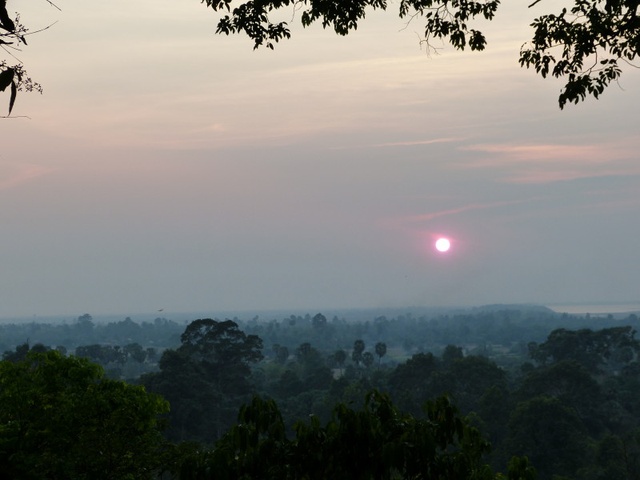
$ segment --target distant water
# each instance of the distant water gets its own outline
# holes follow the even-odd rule
[[[604,315],[609,314],[632,313],[636,313],[640,312],[640,303],[626,303],[624,304],[601,304],[557,305],[548,305],[548,308],[558,313],[581,314]]]

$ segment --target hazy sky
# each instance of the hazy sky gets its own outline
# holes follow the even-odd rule
[[[640,288],[640,117],[640,71],[627,67],[619,86],[612,86],[601,98],[559,111],[556,99],[562,84],[518,67],[518,48],[530,37],[529,22],[547,6],[507,5],[488,29],[489,48],[483,53],[460,53],[445,45],[431,56],[419,44],[420,23],[405,25],[394,12],[369,15],[356,33],[342,38],[320,28],[293,28],[293,38],[273,50],[253,50],[249,38],[215,36],[216,15],[196,0],[57,0],[61,13],[40,0],[21,11],[22,22],[34,29],[55,25],[29,38],[29,46],[17,54],[44,89],[44,95],[19,94],[13,115],[31,117],[1,120],[0,133],[0,316],[165,311],[284,309],[316,311],[324,308],[519,303],[638,302]],[[432,248],[438,234],[451,238],[453,248],[443,256]],[[9,95],[3,93],[0,108],[6,109]],[[23,5],[9,0],[9,12]]]

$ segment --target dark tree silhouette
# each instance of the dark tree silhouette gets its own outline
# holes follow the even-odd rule
[[[558,98],[560,109],[570,102],[578,103],[589,94],[597,98],[610,83],[617,80],[621,73],[620,63],[634,62],[640,47],[640,21],[638,17],[639,0],[574,0],[573,4],[550,7],[561,11],[536,17],[532,22],[533,32],[531,41],[523,44],[520,53],[520,66],[534,68],[541,76],[565,77],[566,83]],[[324,28],[332,28],[338,35],[346,35],[356,29],[369,10],[387,10],[387,0],[344,0],[338,3],[318,0],[203,0],[212,10],[230,12],[218,20],[217,33],[229,34],[244,33],[253,40],[255,49],[263,45],[273,50],[275,43],[291,37],[288,22],[272,22],[270,16],[274,11],[286,9],[305,27],[319,21]],[[493,20],[500,4],[499,0],[470,1],[448,0],[402,0],[397,2],[399,17],[409,22],[421,20],[425,22],[423,42],[427,44],[433,39],[447,39],[456,49],[484,50],[487,42],[482,32],[472,27],[478,19]],[[542,0],[533,0],[532,7]]]
[[[386,344],[382,342],[378,342],[375,346],[375,350],[376,354],[378,356],[379,364],[380,362],[382,357],[386,355],[387,349],[387,348]]]
[[[27,44],[26,37],[29,33],[28,29],[20,23],[19,14],[12,18],[7,9],[7,0],[0,0],[0,47],[13,59],[18,61],[18,63],[11,65],[4,59],[0,60],[0,92],[4,92],[8,88],[10,92],[8,114],[10,115],[14,106],[18,91],[35,91],[42,92],[42,87],[28,76],[24,67],[17,58],[13,54],[9,53],[9,49],[16,49]],[[54,3],[49,2],[51,6]]]
[[[352,355],[352,361],[358,365],[362,362],[363,358],[363,353],[365,348],[365,344],[364,341],[359,339],[354,342],[353,350]]]

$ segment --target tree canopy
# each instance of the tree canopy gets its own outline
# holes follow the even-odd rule
[[[483,463],[483,455],[490,447],[478,431],[465,420],[445,396],[425,403],[424,415],[419,418],[400,412],[387,395],[372,391],[366,395],[363,409],[354,409],[344,404],[336,404],[331,418],[324,427],[316,416],[310,416],[308,422],[299,421],[295,426],[293,439],[287,436],[282,416],[275,402],[255,396],[251,403],[242,407],[238,416],[238,421],[199,463],[187,457],[180,469],[182,478],[215,479],[350,479],[385,479],[400,478],[423,479],[496,480],[514,479],[535,480],[535,471],[526,458],[514,457],[510,462],[507,476],[493,473],[489,465]]]
[[[164,444],[159,427],[159,416],[168,412],[169,404],[157,395],[146,392],[144,388],[105,378],[102,368],[78,357],[66,357],[56,351],[42,351],[33,350],[17,361],[6,359],[0,362],[0,477],[28,479],[59,478],[90,479],[155,479],[160,465],[160,456]]]
[[[160,394],[170,402],[172,406],[169,416],[168,435],[173,440],[195,439],[205,441],[217,438],[231,425],[238,402],[251,392],[251,365],[263,359],[262,341],[257,335],[247,335],[231,320],[198,319],[190,323],[181,336],[181,345],[176,349],[165,350],[159,363],[160,371],[143,376],[141,381],[149,390]],[[192,432],[187,438],[186,431]]]
[[[552,5],[556,12],[536,17],[531,24],[533,30],[531,40],[522,44],[519,65],[533,69],[542,76],[562,77],[566,82],[558,98],[560,109],[570,102],[577,103],[590,95],[597,98],[611,82],[618,80],[621,74],[620,63],[629,63],[635,60],[640,44],[639,0],[574,0],[570,8]],[[288,22],[270,20],[276,11],[289,9],[304,27],[317,22],[343,36],[356,29],[369,10],[386,10],[390,6],[386,0],[343,0],[339,2],[320,0],[202,0],[211,10],[228,12],[218,20],[217,33],[228,34],[244,33],[254,41],[254,49],[263,46],[273,49],[276,42],[292,37]],[[448,41],[455,49],[485,50],[487,41],[483,33],[471,26],[475,19],[493,20],[498,10],[501,0],[401,0],[398,4],[400,18],[410,21],[424,21],[424,42],[437,39]],[[530,7],[543,1],[534,0]]]

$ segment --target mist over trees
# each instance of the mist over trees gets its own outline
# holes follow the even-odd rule
[[[557,314],[544,308],[496,306],[487,308],[426,313],[353,312],[353,316],[293,315],[279,319],[220,320],[203,319],[181,324],[163,318],[139,324],[131,319],[101,324],[87,314],[59,325],[29,324],[0,326],[5,349],[0,368],[0,419],[0,458],[3,468],[38,476],[26,466],[58,434],[61,442],[36,464],[45,471],[73,473],[73,478],[83,478],[77,468],[100,470],[102,457],[86,465],[97,454],[95,442],[86,448],[75,437],[64,440],[66,432],[79,432],[79,438],[100,437],[100,448],[121,457],[122,471],[140,472],[139,478],[205,478],[379,478],[375,471],[393,478],[503,478],[600,480],[638,478],[640,471],[640,344],[636,338],[637,315],[601,318]],[[72,334],[73,342],[56,344],[46,340]],[[26,338],[38,341],[7,343],[8,339]],[[90,478],[130,478],[117,474]],[[48,432],[51,437],[25,433]]]

